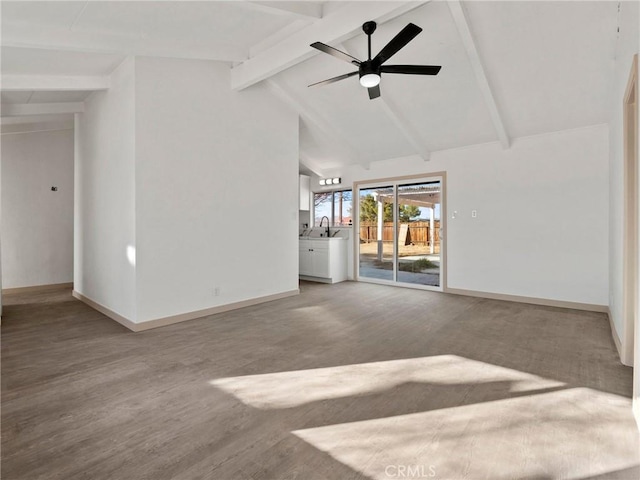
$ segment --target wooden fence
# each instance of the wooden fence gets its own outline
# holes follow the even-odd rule
[[[433,233],[435,242],[434,245],[439,245],[440,241],[439,232],[440,224],[440,220],[434,220],[434,232],[429,231],[430,222],[414,222],[399,224],[398,233],[400,235],[403,225],[407,225],[407,230],[405,244],[426,245],[430,245]],[[377,242],[377,223],[373,222],[360,222],[360,241],[364,243]],[[393,222],[385,222],[383,225],[383,242],[393,242]]]

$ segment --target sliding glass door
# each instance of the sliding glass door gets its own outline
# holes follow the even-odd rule
[[[394,280],[395,245],[393,241],[394,233],[393,219],[395,203],[392,184],[373,188],[359,189],[360,246],[359,253],[359,276],[368,278],[388,280]]]
[[[443,254],[442,231],[443,223],[443,186],[444,180],[442,176],[436,176],[405,180],[387,181],[376,184],[357,184],[358,212],[358,280],[382,283],[389,283],[428,289],[442,290]]]

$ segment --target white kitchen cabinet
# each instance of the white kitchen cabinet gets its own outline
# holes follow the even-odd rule
[[[313,260],[311,242],[305,241],[299,241],[299,275],[311,275],[314,273],[313,268]]]
[[[299,274],[302,279],[327,283],[336,283],[346,280],[347,276],[347,247],[345,238],[301,238],[299,242]]]
[[[306,175],[299,175],[299,210],[304,211],[310,211],[310,177]]]

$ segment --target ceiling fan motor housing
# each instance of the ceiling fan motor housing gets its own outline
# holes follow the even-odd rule
[[[371,60],[367,60],[362,62],[359,67],[359,77],[369,74],[373,74],[380,75],[380,65],[375,65]]]

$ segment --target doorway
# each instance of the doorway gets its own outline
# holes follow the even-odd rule
[[[357,280],[378,283],[440,291],[444,289],[445,260],[444,231],[444,192],[445,176],[443,172],[426,176],[384,179],[376,181],[354,183],[354,194],[356,210],[356,260],[355,271]]]

